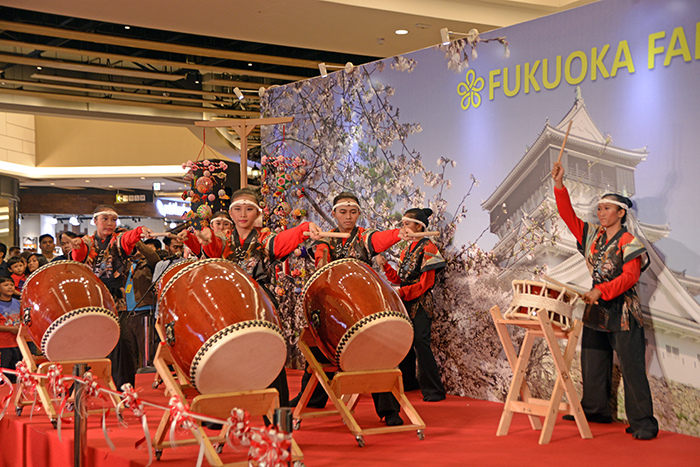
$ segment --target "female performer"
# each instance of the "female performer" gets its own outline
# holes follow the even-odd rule
[[[128,382],[134,386],[135,382],[137,350],[135,337],[127,324],[126,304],[123,289],[126,277],[125,270],[125,264],[128,257],[132,252],[136,244],[142,237],[152,234],[151,230],[145,227],[141,227],[121,233],[115,234],[116,223],[118,215],[113,207],[108,205],[100,205],[94,210],[93,219],[96,226],[96,231],[93,235],[71,239],[72,246],[71,255],[73,260],[88,264],[96,275],[105,285],[113,297],[119,313],[120,337],[116,347],[109,356],[112,363],[112,376],[117,388]]]
[[[326,238],[319,240],[315,243],[315,264],[317,269],[332,261],[347,258],[354,258],[370,264],[372,258],[395,244],[400,240],[406,240],[408,232],[406,228],[383,231],[378,231],[371,229],[365,229],[356,225],[361,212],[358,198],[353,193],[343,192],[334,198],[333,202],[332,215],[338,223],[338,227],[332,231],[350,234],[349,238]],[[403,421],[399,415],[400,405],[391,393],[375,393],[373,397],[377,414],[388,426],[402,425]],[[313,407],[324,407],[328,397],[318,385],[309,403]],[[309,379],[308,372],[304,373],[300,395]]]
[[[233,223],[229,213],[222,211],[216,211],[209,222],[209,226],[213,234],[217,234],[218,232],[222,232],[226,235],[233,229]],[[201,257],[202,251],[201,245],[196,235],[188,230],[184,230],[178,234],[178,238],[182,241],[184,245],[188,247],[193,254],[198,257]]]
[[[275,234],[257,229],[254,224],[262,212],[256,193],[250,189],[244,188],[233,193],[229,210],[234,227],[228,233],[224,230],[215,232],[207,227],[197,234],[203,246],[202,250],[209,258],[226,258],[237,264],[265,290],[272,301],[276,304],[275,296],[266,288],[270,283],[273,270],[272,263],[283,259],[295,250],[298,245],[307,239],[304,234],[308,231],[312,239],[319,239],[320,228],[311,222],[306,222],[296,227]],[[284,368],[271,386],[279,390],[280,406],[289,406],[289,392]]]
[[[575,215],[567,190],[563,184],[564,170],[560,162],[555,162],[551,173],[555,186],[554,191],[560,215],[576,239],[579,250],[584,256],[593,280],[593,288],[583,295],[586,306],[583,318],[584,327],[581,340],[581,359],[583,383],[583,393],[581,404],[588,422],[611,423],[612,419],[609,404],[612,382],[613,351],[617,353],[623,377],[625,398],[625,409],[630,425],[626,431],[637,439],[648,440],[655,438],[658,432],[658,424],[653,413],[653,405],[645,369],[645,341],[640,301],[635,288],[641,273],[650,263],[644,246],[623,226],[632,203],[628,198],[615,194],[607,194],[598,202],[597,215],[601,225],[585,223]],[[574,416],[563,416],[571,420]]]
[[[413,347],[399,367],[405,377],[415,380],[416,364],[416,356],[418,363],[418,381],[424,401],[434,402],[445,400],[445,390],[441,381],[438,367],[431,349],[431,324],[433,309],[432,288],[434,284],[436,271],[445,267],[445,263],[436,246],[429,238],[416,239],[400,252],[400,261],[398,274],[382,256],[376,256],[377,262],[383,269],[387,278],[391,283],[400,285],[398,292],[412,320],[414,328],[414,338]],[[412,232],[421,232],[426,229],[432,210],[415,208],[407,210],[402,219],[402,226]]]

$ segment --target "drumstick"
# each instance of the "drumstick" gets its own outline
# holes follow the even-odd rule
[[[544,275],[543,278],[544,280],[552,283],[553,284],[563,288],[577,295],[582,298],[583,294],[574,290],[573,290],[564,284],[548,276]]]
[[[318,234],[322,237],[337,238],[348,238],[350,237],[350,233],[335,232],[321,232]],[[303,236],[311,236],[311,233],[307,231],[308,232],[304,232]]]
[[[146,236],[149,238],[160,237],[166,237],[171,235],[171,233],[167,232],[162,232],[158,233],[152,233]]]
[[[569,134],[573,121],[574,120],[570,120],[564,139],[561,147],[557,162],[561,162],[561,160],[564,150]]]
[[[406,237],[413,238],[430,237],[439,236],[441,232],[437,231],[425,231],[424,232],[420,232],[408,233]]]

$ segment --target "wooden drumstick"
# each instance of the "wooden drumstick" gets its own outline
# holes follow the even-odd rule
[[[573,121],[574,120],[570,120],[565,136],[563,141],[557,161],[557,163],[561,162],[561,160],[565,147],[569,134]]]
[[[163,237],[167,237],[171,235],[171,233],[167,232],[162,232],[158,233],[152,233],[146,236],[148,237],[145,238]]]
[[[413,238],[432,237],[441,235],[439,231],[425,231],[424,232],[420,232],[408,233],[406,237]]]
[[[322,237],[335,238],[348,238],[350,237],[350,233],[335,232],[321,232],[318,234]],[[308,237],[311,236],[311,233],[307,231],[303,235]]]

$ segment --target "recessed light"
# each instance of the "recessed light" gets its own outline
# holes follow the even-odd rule
[[[253,63],[248,63],[248,66],[251,67],[253,66]]]
[[[88,183],[91,181],[86,179],[85,182]]]
[[[55,185],[55,183],[53,182],[51,182],[50,185]]]
[[[123,27],[128,30],[129,28],[130,30],[130,26],[127,25]]]
[[[408,34],[408,30],[402,29],[397,29],[395,32],[395,34],[400,35],[404,35]]]
[[[145,177],[140,177],[140,179],[145,180]]]
[[[37,66],[37,70],[42,70],[42,67],[41,66]]]

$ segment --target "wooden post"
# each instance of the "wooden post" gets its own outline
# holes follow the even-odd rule
[[[276,118],[242,119],[213,120],[211,121],[195,121],[195,126],[207,128],[219,128],[221,127],[230,128],[236,132],[239,136],[241,143],[240,158],[240,187],[243,188],[247,187],[247,156],[248,146],[247,141],[249,135],[255,127],[265,125],[272,125],[292,122],[294,117],[280,117]]]

